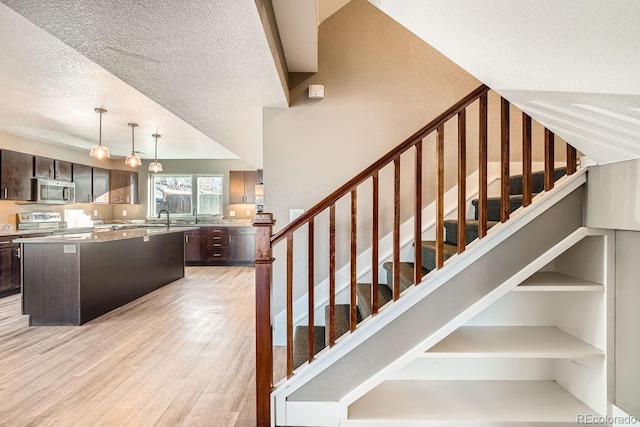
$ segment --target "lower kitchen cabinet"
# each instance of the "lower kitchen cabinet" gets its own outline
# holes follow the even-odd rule
[[[200,229],[192,231],[185,232],[185,262],[188,264],[200,264],[204,262],[206,258],[206,229]]]
[[[187,265],[251,265],[255,258],[255,231],[253,226],[244,227],[204,226],[199,229],[185,233],[185,261]]]
[[[235,227],[229,229],[228,256],[228,261],[232,263],[252,263],[255,259],[255,231],[254,227]]]
[[[20,275],[19,248],[19,244],[14,244],[9,240],[4,241],[0,241],[0,296],[16,293],[20,291]]]

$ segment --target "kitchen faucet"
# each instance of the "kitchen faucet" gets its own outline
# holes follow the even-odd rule
[[[158,212],[158,218],[160,218],[162,213],[166,213],[167,219],[167,223],[166,225],[168,230],[170,226],[170,216],[169,212],[165,209],[163,209]]]
[[[198,213],[197,208],[194,208],[193,211],[193,216],[195,216],[195,224],[198,224]]]

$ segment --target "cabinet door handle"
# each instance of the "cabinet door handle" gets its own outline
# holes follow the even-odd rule
[[[185,235],[185,242],[188,243],[189,241],[189,236],[187,235]]]
[[[8,188],[5,187],[4,190],[4,198],[7,199],[8,197]]]
[[[16,253],[17,258],[21,258],[21,248],[17,248]]]

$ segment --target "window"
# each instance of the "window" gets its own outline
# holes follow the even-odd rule
[[[199,215],[223,215],[223,179],[221,175],[210,175],[202,176],[187,174],[153,174],[150,183],[150,193],[152,200],[150,207],[150,215],[155,216],[161,209],[166,209],[171,215],[192,215],[193,209],[197,207]]]

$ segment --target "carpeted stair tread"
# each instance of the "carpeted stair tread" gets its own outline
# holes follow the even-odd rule
[[[500,197],[493,197],[487,199],[487,217],[488,221],[500,221],[501,200]],[[510,195],[510,213],[520,208],[523,204],[523,195]],[[480,200],[476,199],[471,202],[475,209],[475,219],[478,220],[478,204]]]
[[[436,256],[435,252],[436,248],[436,241],[421,241],[422,257],[422,267],[429,271],[436,269]],[[457,253],[457,246],[452,244],[444,243],[444,260],[445,260]]]
[[[335,309],[335,338],[336,340],[350,330],[350,304],[336,304]],[[329,329],[330,305],[325,305],[325,342],[329,344]],[[362,318],[357,312],[357,323],[361,322]]]
[[[400,291],[403,291],[414,284],[414,263],[404,262],[399,262],[400,272]],[[387,272],[387,286],[391,289],[393,289],[393,262],[384,262],[383,267]],[[425,275],[430,271],[422,267],[422,275]]]
[[[538,193],[544,191],[544,171],[537,171],[532,173],[532,193]],[[514,175],[510,177],[510,194],[514,195],[523,193],[522,184],[522,175]],[[566,168],[564,167],[554,169],[554,181],[556,181],[566,174]]]
[[[296,326],[294,333],[293,366],[295,369],[308,361],[308,351],[309,327],[306,325]],[[326,346],[325,341],[325,326],[314,326],[314,354],[316,354]]]
[[[458,232],[458,220],[444,220],[445,230],[445,242],[449,244],[457,246]],[[468,244],[478,238],[478,228],[479,220],[466,220],[466,226],[465,224],[466,232],[466,243]],[[487,230],[500,222],[499,221],[487,221]]]
[[[362,318],[365,318],[370,316],[372,312],[372,285],[368,283],[358,283],[356,287],[356,291],[358,299],[358,310]],[[378,290],[378,306],[381,307],[391,300],[392,300],[392,292],[391,288],[384,284],[380,284],[377,286]]]

